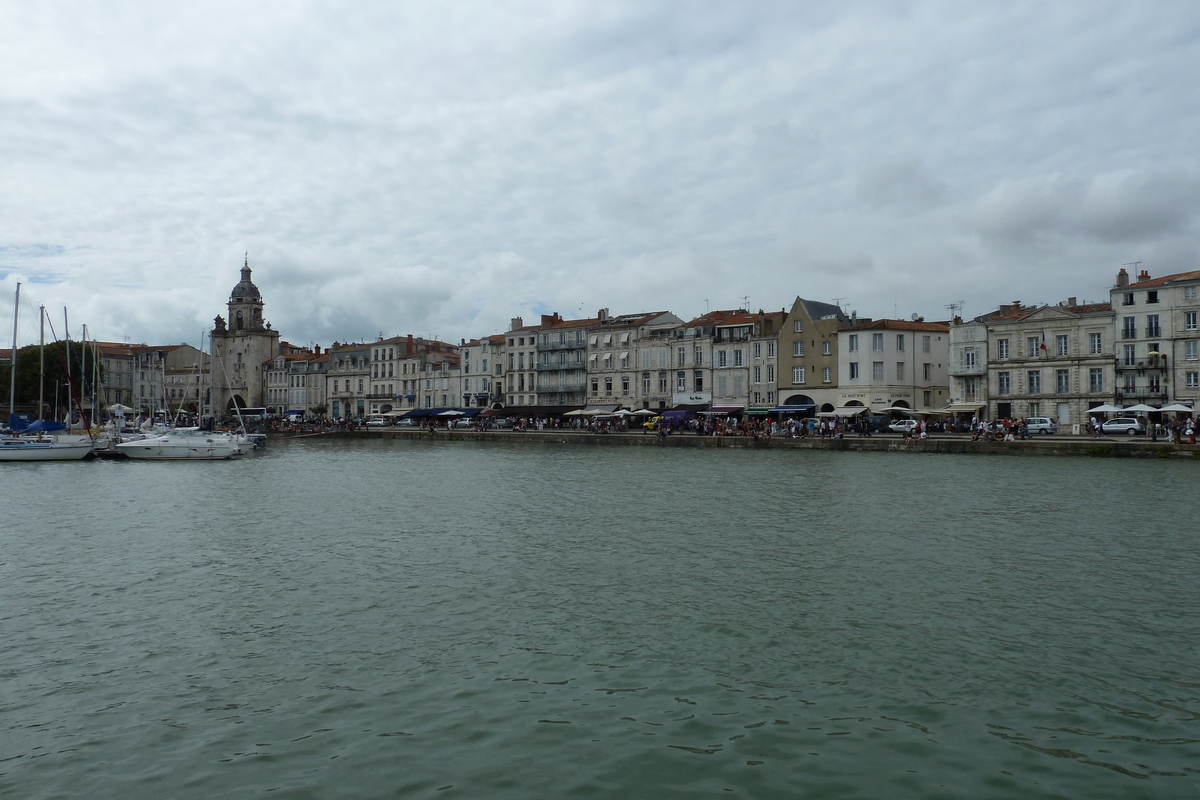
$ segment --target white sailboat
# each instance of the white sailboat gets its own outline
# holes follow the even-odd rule
[[[115,446],[118,451],[132,459],[165,460],[182,460],[189,459],[212,460],[227,459],[242,452],[241,446],[232,435],[202,430],[198,427],[174,428],[166,433],[134,441],[122,442]]]
[[[12,431],[12,422],[15,417],[16,377],[20,283],[18,283],[14,308],[13,345],[11,360],[9,418],[10,433],[0,438],[0,461],[37,461],[60,460],[80,460],[92,452],[93,443],[90,439],[83,441],[60,441],[56,435],[49,435],[38,429],[36,437],[28,433],[20,434]],[[36,427],[39,420],[29,427]]]

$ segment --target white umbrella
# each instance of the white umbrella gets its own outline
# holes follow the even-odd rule
[[[621,409],[613,413],[613,417],[614,416],[622,417],[632,415],[633,412],[623,409]]]
[[[449,410],[441,412],[436,416],[463,416],[464,412],[456,410]]]
[[[1139,404],[1123,409],[1124,412],[1135,412],[1146,413],[1159,411],[1160,409],[1144,404]]]
[[[635,411],[631,412],[632,415],[641,416],[656,416],[658,413],[649,409],[640,409]]]
[[[107,411],[112,414],[122,414],[135,411],[136,410],[132,408],[119,403],[108,406]]]
[[[582,409],[579,409],[567,412],[562,415],[565,416],[580,416],[584,415],[584,411]]]
[[[1168,406],[1164,406],[1160,411],[1185,412],[1190,413],[1195,409],[1181,404],[1177,403]]]
[[[1108,413],[1115,413],[1123,411],[1124,409],[1107,403],[1088,409],[1089,412]]]

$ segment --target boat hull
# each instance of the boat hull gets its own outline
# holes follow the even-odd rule
[[[81,460],[92,451],[91,443],[73,444],[50,442],[12,442],[6,441],[0,444],[0,461],[40,461],[63,460]]]

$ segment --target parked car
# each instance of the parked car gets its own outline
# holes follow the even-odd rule
[[[457,428],[470,428],[476,423],[473,417],[462,417],[457,419],[452,423],[452,427]]]
[[[888,425],[888,429],[894,433],[907,434],[914,432],[918,425],[918,421],[911,419],[902,419]]]
[[[416,427],[418,424],[416,420],[409,418],[402,418],[397,421],[396,426],[399,427]]]
[[[872,433],[881,433],[888,430],[889,418],[885,415],[872,415],[868,417],[868,430]]]
[[[366,425],[368,427],[383,427],[388,424],[386,419],[382,418],[371,418],[367,420]]]
[[[1058,426],[1054,421],[1049,418],[1043,417],[1030,417],[1026,419],[1026,428],[1028,433],[1032,435],[1036,433],[1048,434],[1054,434],[1058,432]]]
[[[650,417],[641,425],[647,430],[653,431],[657,429],[658,425],[664,418],[662,415]]]
[[[1124,433],[1128,435],[1144,435],[1146,430],[1142,423],[1135,418],[1121,417],[1102,422],[1101,428],[1104,433]]]

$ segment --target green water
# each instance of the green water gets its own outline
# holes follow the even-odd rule
[[[28,798],[628,797],[861,798],[1188,798],[1200,795],[1200,637],[1197,627],[1197,464],[1149,461],[324,440],[273,442],[264,455],[222,463],[54,463],[1,465],[5,513],[0,519],[0,796]]]

